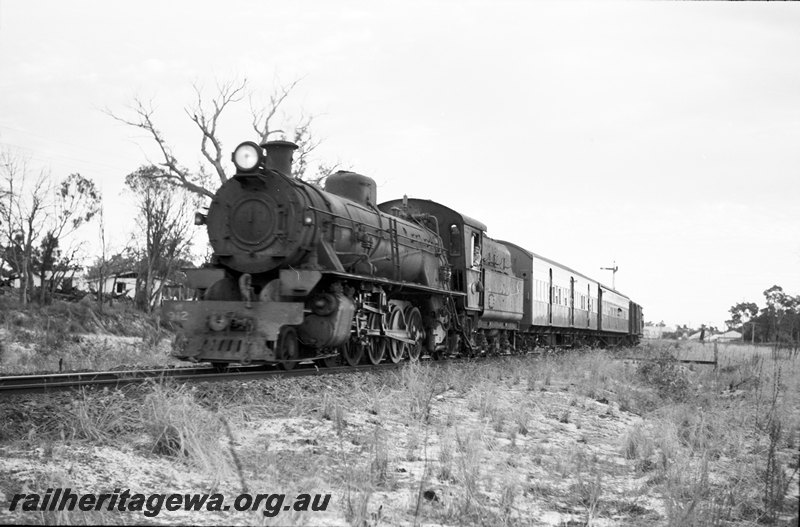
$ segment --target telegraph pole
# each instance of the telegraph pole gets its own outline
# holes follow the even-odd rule
[[[604,267],[599,269],[604,270],[608,270],[612,271],[612,289],[616,290],[615,283],[615,277],[617,270],[618,272],[618,267],[616,264],[615,259],[613,262],[613,266],[611,267]]]

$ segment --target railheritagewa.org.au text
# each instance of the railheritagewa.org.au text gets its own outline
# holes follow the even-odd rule
[[[14,494],[9,503],[8,511],[33,511],[37,512],[54,511],[100,511],[141,512],[148,517],[158,516],[164,510],[172,512],[181,511],[213,512],[226,511],[262,511],[264,516],[273,517],[283,511],[312,512],[326,511],[330,501],[331,494],[299,494],[293,497],[286,494],[256,494],[242,493],[229,500],[223,494],[133,493],[128,489],[116,489],[111,493],[96,493],[80,494],[73,492],[71,488],[48,488],[44,494],[31,493],[25,494]]]

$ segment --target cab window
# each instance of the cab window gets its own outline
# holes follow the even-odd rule
[[[450,254],[454,256],[460,255],[463,241],[461,237],[461,232],[457,224],[451,224],[449,228],[450,234]]]
[[[470,251],[471,261],[470,266],[474,269],[478,269],[481,264],[481,249],[479,237],[478,233],[472,233],[470,241]]]

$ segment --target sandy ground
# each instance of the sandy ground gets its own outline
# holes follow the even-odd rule
[[[56,440],[33,449],[21,444],[5,443],[0,450],[0,502],[7,503],[15,493],[44,492],[46,488],[70,486],[74,492],[113,492],[116,488],[145,493],[221,493],[231,500],[245,488],[250,493],[285,493],[292,497],[302,492],[332,494],[327,512],[283,512],[271,519],[260,512],[163,512],[151,519],[140,513],[76,513],[65,520],[84,522],[189,524],[267,524],[348,525],[354,523],[399,525],[415,523],[437,525],[486,524],[551,525],[584,524],[590,516],[594,525],[659,523],[664,511],[661,499],[646,492],[647,481],[621,453],[624,435],[640,418],[619,410],[616,403],[577,396],[568,385],[532,387],[520,380],[487,393],[461,393],[452,389],[432,396],[428,420],[410,418],[403,409],[409,401],[380,400],[361,408],[331,398],[324,407],[303,416],[277,415],[264,419],[229,419],[231,433],[218,440],[220,457],[234,451],[242,466],[241,474],[229,463],[226,470],[154,453],[149,437],[129,438],[123,443]],[[59,518],[31,512],[9,511],[4,507],[0,512],[1,523],[38,523]]]
[[[78,397],[68,393],[0,401],[0,415],[11,425],[0,427],[0,504],[0,523],[263,525],[596,525],[667,525],[676,502],[666,496],[664,471],[656,470],[660,454],[630,456],[630,438],[638,432],[661,433],[654,422],[619,408],[625,391],[639,389],[618,380],[597,382],[598,368],[622,372],[632,364],[587,356],[579,365],[565,360],[557,370],[554,362],[509,362],[488,372],[480,363],[464,368],[451,365],[408,367],[389,373],[286,378],[235,383],[130,388],[129,393],[99,392]],[[285,507],[301,494],[331,494],[325,511],[280,509],[275,516],[265,516],[263,507],[248,511],[162,511],[153,518],[138,512],[105,511],[65,513],[9,511],[7,505],[16,493],[41,493],[56,487],[69,487],[76,493],[108,493],[130,489],[131,493],[221,493],[229,505],[238,494],[286,494]],[[700,470],[702,459],[672,453],[670,463],[686,471],[681,493],[703,488],[731,489],[732,495],[751,496],[750,489],[736,488],[762,466],[748,432],[733,431],[742,437],[717,452],[705,477]],[[166,425],[185,442],[178,452],[165,450],[158,438]],[[723,406],[744,410],[742,389],[722,393]],[[779,453],[791,468],[796,465],[796,451]],[[703,366],[687,370],[691,381]],[[785,377],[795,392],[797,378]],[[794,525],[793,520],[784,518],[777,525]],[[679,496],[690,505],[694,495]],[[797,498],[796,486],[787,499]]]

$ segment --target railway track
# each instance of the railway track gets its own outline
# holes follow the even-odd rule
[[[217,382],[235,380],[254,380],[278,376],[293,377],[346,373],[350,372],[383,370],[398,368],[398,364],[387,363],[378,365],[340,366],[319,368],[312,364],[300,364],[297,368],[287,371],[272,367],[256,366],[233,367],[222,372],[212,367],[173,368],[163,369],[46,374],[42,375],[25,375],[0,377],[0,393],[6,394],[17,393],[39,393],[88,387],[107,387],[112,388],[154,380],[168,380],[187,382]]]
[[[235,366],[221,371],[213,366],[133,370],[60,373],[34,375],[0,376],[0,394],[27,393],[42,393],[89,387],[105,387],[112,388],[154,380],[158,381],[169,380],[184,382],[219,382],[235,380],[248,381],[280,376],[285,377],[295,377],[350,373],[364,371],[376,371],[396,369],[408,363],[404,362],[396,363],[386,362],[378,365],[364,364],[356,366],[343,366],[321,367],[314,363],[299,363],[294,370],[284,370],[274,366],[255,365],[249,366]],[[450,364],[468,361],[486,359],[493,356],[482,355],[477,357],[450,359],[444,362]],[[527,352],[522,355],[540,356],[538,352]],[[422,358],[423,363],[431,358]]]

